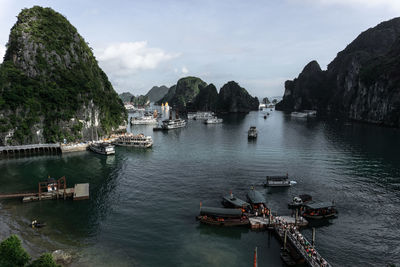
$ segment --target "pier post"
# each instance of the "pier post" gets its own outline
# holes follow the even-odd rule
[[[287,238],[287,231],[285,228],[284,235],[284,250],[286,250]]]
[[[313,227],[312,230],[312,246],[314,249],[315,245],[315,227]]]
[[[299,224],[298,223],[298,214],[299,216],[298,208],[296,208],[295,222],[295,225]]]
[[[257,247],[255,247],[254,256],[254,267],[257,267],[258,266],[257,261]]]

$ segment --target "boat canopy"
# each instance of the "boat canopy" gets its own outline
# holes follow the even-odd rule
[[[335,207],[335,205],[331,202],[313,202],[315,203],[310,203],[305,205],[306,208],[315,210],[328,208]]]
[[[241,217],[242,215],[242,211],[238,209],[219,208],[213,207],[206,207],[204,206],[200,208],[200,215],[205,215],[223,217]]]
[[[267,180],[270,181],[284,181],[288,180],[288,176],[267,176]]]
[[[245,207],[249,206],[249,203],[246,202],[242,200],[235,197],[230,196],[232,195],[228,195],[223,197],[224,200],[230,203],[236,207]]]
[[[266,199],[265,198],[260,192],[253,189],[252,189],[247,193],[247,197],[250,202],[250,203],[255,204],[264,204],[266,203]]]

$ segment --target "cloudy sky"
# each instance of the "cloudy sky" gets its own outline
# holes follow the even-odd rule
[[[252,94],[260,97],[282,95],[284,89],[283,84],[285,80],[295,78],[308,62],[316,59],[324,70],[327,64],[361,32],[385,20],[400,16],[400,0],[255,0],[251,1],[203,0],[185,0],[109,1],[56,0],[50,1],[0,0],[0,54],[3,56],[10,29],[16,21],[16,16],[22,8],[37,5],[50,7],[67,17],[94,50],[97,59],[118,92],[130,91],[136,95],[145,93],[154,85],[174,85],[179,78],[187,76],[196,76],[208,83],[213,83],[219,88],[228,81],[235,80]]]

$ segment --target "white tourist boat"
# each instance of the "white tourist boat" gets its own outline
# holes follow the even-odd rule
[[[127,134],[120,136],[112,143],[115,145],[120,146],[133,147],[144,148],[148,148],[152,146],[153,145],[153,141],[151,136],[146,136],[143,134],[133,135],[135,134]]]
[[[152,116],[145,116],[147,115],[140,117],[131,117],[131,125],[144,125],[157,124],[157,118],[155,118],[151,115]]]
[[[307,118],[308,116],[308,114],[304,112],[292,112],[291,115],[291,117],[300,118]]]
[[[291,113],[291,117],[300,118],[311,118],[316,117],[317,113],[317,111],[315,110],[305,110],[301,112],[293,112]]]
[[[214,117],[214,113],[210,111],[198,111],[196,112],[189,112],[188,115],[188,119],[199,120],[204,120],[209,119],[213,117]]]
[[[223,121],[223,119],[221,118],[217,118],[216,116],[205,120],[204,121],[205,124],[215,124],[222,123]]]
[[[94,152],[99,153],[97,154],[110,155],[115,154],[115,147],[109,143],[105,143],[107,142],[103,143],[93,143],[89,145],[89,149]]]
[[[169,119],[162,121],[162,126],[161,124],[162,129],[167,130],[179,128],[186,126],[186,120],[181,119],[177,118],[179,119]]]

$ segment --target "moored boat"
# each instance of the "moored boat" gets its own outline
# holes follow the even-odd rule
[[[242,209],[242,211],[247,211],[250,205],[250,204],[242,200],[235,197],[234,197],[232,193],[230,193],[230,194],[223,197],[222,201],[222,205],[227,208],[233,208]]]
[[[311,201],[312,201],[312,196],[307,194],[303,194],[298,196],[293,197],[293,198],[292,202],[288,204],[288,208],[299,208],[308,203]]]
[[[214,207],[200,207],[200,215],[195,218],[203,223],[212,225],[225,226],[241,226],[249,224],[249,220],[247,216],[239,209],[216,208]]]
[[[258,134],[257,130],[255,126],[251,126],[248,131],[248,139],[256,139]]]
[[[223,119],[222,118],[218,118],[215,116],[216,117],[209,118],[205,120],[204,121],[205,124],[215,124],[222,123],[223,121]]]
[[[172,116],[171,112],[170,115],[169,119],[163,120],[162,123],[161,128],[165,130],[169,130],[174,129],[181,128],[185,126],[186,126],[186,120],[182,119],[180,119],[178,115],[178,111],[177,110],[175,114],[176,118],[172,120]]]
[[[266,200],[264,196],[258,191],[253,188],[255,187],[252,187],[248,192],[246,196],[248,202],[249,202],[252,209],[256,214],[256,215],[264,213],[267,213],[268,215],[268,208],[267,210]]]
[[[268,187],[288,187],[297,183],[294,181],[290,181],[288,175],[288,174],[285,176],[267,176],[265,186]]]
[[[115,145],[120,146],[133,147],[144,148],[148,148],[152,146],[153,144],[152,137],[150,136],[146,136],[143,134],[134,135],[132,134],[126,134],[124,135],[119,137],[112,143]]]
[[[332,218],[336,217],[337,213],[336,207],[333,202],[311,202],[303,206],[304,208],[304,212],[303,210],[302,216],[308,219],[317,219],[315,220],[321,219]]]
[[[106,155],[110,155],[115,154],[115,147],[109,143],[93,143],[89,145],[89,149],[94,152],[100,154]]]

